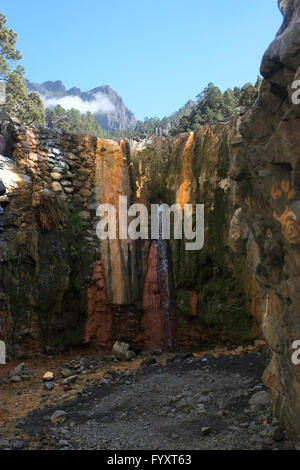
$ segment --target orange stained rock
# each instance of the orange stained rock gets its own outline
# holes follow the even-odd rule
[[[274,218],[278,220],[281,224],[282,228],[282,233],[286,241],[292,245],[300,243],[300,225],[297,221],[297,217],[295,213],[287,206],[285,210],[280,216],[274,211]]]
[[[162,306],[163,298],[163,294],[160,288],[158,273],[158,250],[155,242],[152,242],[149,253],[148,260],[148,269],[144,287],[143,298],[144,316],[143,314],[142,325],[144,340],[144,349],[149,350],[161,349],[165,346],[166,334],[164,320],[164,315]]]
[[[194,181],[194,177],[192,168],[193,150],[194,138],[194,134],[190,133],[187,138],[183,152],[182,156],[181,177],[181,181],[180,186],[177,193],[177,201],[183,208],[185,204],[193,203],[192,199],[193,193],[192,189]]]
[[[198,312],[198,297],[197,292],[193,291],[189,290],[191,291],[188,291],[189,300],[190,314],[191,316],[196,317]]]
[[[111,140],[97,139],[95,183],[96,196],[99,203],[107,203],[115,206],[117,217],[117,223],[119,218],[119,196],[128,196],[128,204],[131,204],[131,196],[132,192],[130,182],[130,175],[127,160],[127,143],[124,141],[116,142]],[[133,242],[129,239],[119,240],[119,233],[118,222],[117,224],[116,239],[108,239],[101,241],[101,255],[104,265],[106,274],[108,295],[110,302],[116,305],[120,305],[129,304],[132,299],[132,289],[130,275],[128,271],[128,259],[131,253],[134,253]]]
[[[85,341],[94,346],[109,350],[112,346],[112,312],[108,300],[105,275],[105,271],[102,262],[99,260],[94,263],[91,285],[88,290],[88,315],[85,333]]]
[[[271,197],[275,200],[279,198],[283,195],[289,200],[293,199],[294,198],[296,193],[294,189],[290,187],[292,186],[291,185],[290,181],[286,180],[282,180],[280,184],[279,183],[275,183],[272,187],[270,193],[271,193]]]

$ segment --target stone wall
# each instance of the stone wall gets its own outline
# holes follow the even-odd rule
[[[17,355],[21,345],[27,351],[39,350],[48,351],[63,349],[66,345],[79,344],[84,335],[87,312],[86,305],[86,293],[90,282],[92,261],[98,257],[99,249],[89,231],[90,227],[87,221],[92,200],[91,183],[94,179],[94,168],[95,140],[54,134],[47,129],[26,129],[4,119],[2,119],[2,137],[5,156],[1,161],[1,177],[8,191],[2,201],[4,212],[0,219],[1,227],[0,243],[1,251],[1,285],[0,316],[2,325],[2,335],[8,343],[10,352]]]

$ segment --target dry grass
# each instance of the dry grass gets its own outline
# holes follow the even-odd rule
[[[50,192],[45,191],[39,194],[39,203],[35,209],[35,213],[36,219],[39,224],[41,228],[44,232],[56,229],[61,225],[65,218],[63,209],[62,204],[55,195]]]

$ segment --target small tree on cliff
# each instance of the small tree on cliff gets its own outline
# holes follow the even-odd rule
[[[262,83],[262,78],[258,77],[255,85],[254,86],[250,83],[246,83],[241,90],[241,92],[239,100],[239,106],[243,106],[251,108],[254,104],[258,96],[261,83]]]
[[[235,92],[230,89],[228,89],[224,92],[223,97],[223,102],[224,100],[223,107],[223,112],[224,116],[230,116],[234,113],[235,109],[236,108],[238,103],[234,93]]]
[[[16,48],[17,35],[13,30],[6,27],[7,18],[0,12],[0,79],[6,83],[6,103],[2,106],[9,114],[19,119],[21,123],[28,125],[35,123],[44,123],[45,119],[45,114],[43,104],[40,97],[37,93],[32,93],[28,94],[25,82],[24,73],[24,69],[16,63],[23,58],[20,53]]]

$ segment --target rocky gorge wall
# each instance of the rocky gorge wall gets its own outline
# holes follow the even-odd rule
[[[241,231],[243,227],[248,227],[249,233],[242,246],[242,250],[247,252],[249,264],[259,284],[263,302],[263,334],[272,353],[272,361],[264,375],[265,384],[270,388],[276,413],[299,440],[300,432],[300,368],[291,361],[293,342],[300,339],[300,246],[300,104],[292,104],[293,82],[300,79],[300,0],[287,0],[278,2],[284,16],[284,22],[276,37],[264,55],[261,67],[261,72],[264,78],[259,97],[253,109],[240,127],[243,140],[240,150],[233,161],[229,176],[236,181],[241,209],[239,216]]]
[[[174,138],[152,138],[147,141],[133,143],[131,147],[131,157],[133,161],[133,169],[138,189],[137,193],[139,201],[147,203],[161,201],[170,205],[177,203],[182,207],[186,204],[205,204],[205,240],[203,249],[199,251],[186,251],[185,240],[171,240],[168,246],[172,268],[172,288],[173,314],[176,332],[176,344],[186,346],[190,346],[218,340],[241,343],[259,337],[260,329],[259,307],[260,298],[257,286],[247,267],[246,257],[241,254],[235,256],[230,247],[231,241],[229,235],[230,222],[235,211],[235,186],[228,176],[230,162],[240,146],[240,137],[238,130],[242,117],[236,116],[231,122],[202,127],[194,133],[182,134]],[[157,292],[157,286],[145,284],[144,298],[148,302]]]
[[[87,343],[99,348],[110,349],[116,339],[125,340],[140,348],[152,350],[172,346],[191,347],[221,341],[241,344],[259,336],[259,296],[257,287],[248,269],[245,256],[231,254],[229,246],[229,224],[234,211],[234,192],[228,179],[229,164],[239,145],[240,137],[237,130],[241,117],[237,116],[232,122],[203,127],[194,134],[183,134],[174,139],[154,137],[140,142],[116,142],[88,137],[59,134],[46,128],[27,129],[6,118],[2,120],[1,176],[8,193],[1,197],[4,212],[0,219],[1,227],[1,333],[13,354],[20,349],[27,350],[57,351],[72,345]],[[161,241],[121,239],[100,241],[96,234],[98,203],[108,203],[118,207],[119,196],[128,196],[128,204],[143,202],[150,210],[150,204],[158,200],[170,204],[205,203],[206,232],[204,249],[198,252],[185,251],[185,240]]]
[[[141,140],[115,142],[91,137],[68,135],[42,127],[26,129],[6,116],[1,116],[0,145],[0,174],[7,191],[0,199],[4,211],[0,218],[0,338],[6,341],[10,355],[18,357],[39,352],[55,353],[71,346],[87,344],[96,349],[110,350],[115,340],[127,341],[138,350],[153,350],[168,347],[198,348],[219,343],[241,344],[261,338],[261,325],[272,354],[272,361],[265,375],[265,381],[271,392],[276,413],[294,436],[299,436],[300,412],[299,368],[291,362],[292,341],[300,339],[299,299],[300,255],[299,157],[300,147],[299,107],[291,103],[291,83],[298,78],[300,61],[299,0],[279,1],[284,17],[283,25],[264,57],[262,65],[263,82],[258,100],[252,110],[243,115],[237,114],[229,121],[200,127],[197,131],[173,137],[151,137]],[[152,203],[205,204],[205,238],[203,250],[187,252],[184,240],[132,240],[128,238],[100,241],[96,236],[97,208],[100,203],[109,203],[118,208],[119,196],[128,196],[128,204],[143,203],[149,208]]]
[[[160,349],[166,346],[166,338],[172,334],[172,346],[198,346],[204,342],[232,341],[236,344],[259,336],[257,306],[253,293],[257,289],[246,266],[245,257],[229,255],[228,229],[234,202],[227,176],[230,161],[238,143],[233,143],[239,118],[226,125],[207,126],[192,134],[184,134],[174,139],[154,138],[139,142],[116,142],[88,137],[59,134],[46,128],[26,129],[4,116],[2,120],[1,177],[8,191],[1,198],[4,212],[1,218],[1,335],[7,342],[13,354],[20,349],[50,351],[61,350],[67,346],[87,343],[99,348],[110,349],[116,339],[126,340],[140,348]],[[120,239],[99,241],[96,234],[96,209],[100,203],[109,203],[118,208],[120,194],[128,196],[128,203],[141,202],[150,207],[150,203],[159,200],[171,204],[176,202],[180,204],[206,202],[207,231],[205,249],[200,252],[185,251],[184,241],[172,240],[165,245],[164,255],[168,260],[168,274],[161,273],[162,261],[158,241]],[[165,309],[165,289],[169,289],[170,305]],[[253,292],[248,289],[250,279]],[[165,275],[169,278],[164,286]]]

